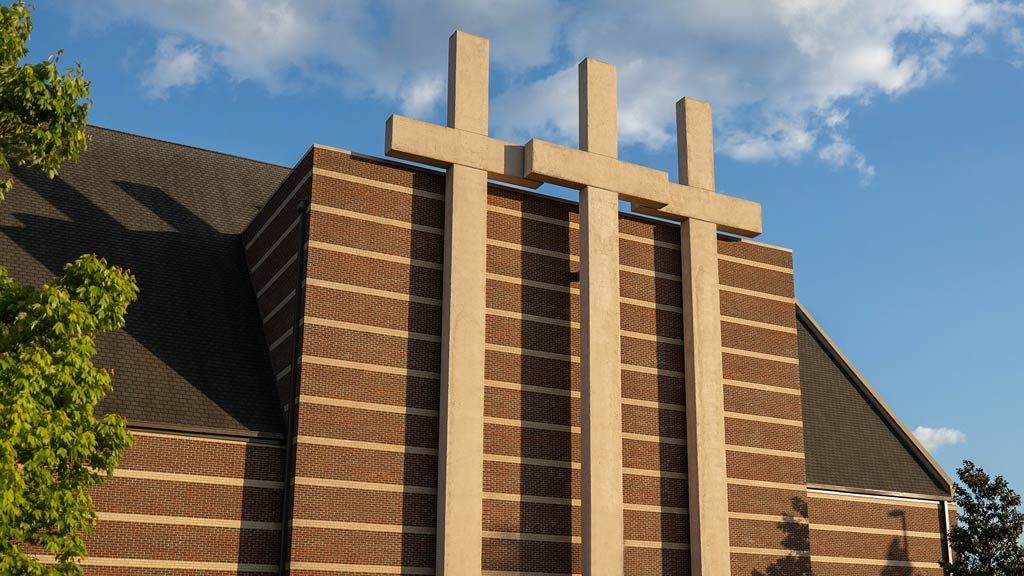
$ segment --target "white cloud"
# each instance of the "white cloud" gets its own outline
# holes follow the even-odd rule
[[[913,431],[914,435],[928,451],[933,452],[944,446],[962,444],[966,442],[966,435],[959,430],[945,427],[935,428],[919,426]]]
[[[150,62],[150,67],[144,74],[142,80],[148,96],[156,98],[166,98],[170,88],[195,85],[203,79],[208,72],[209,67],[202,54],[200,47],[195,45],[186,45],[182,39],[174,36],[166,36],[159,40],[154,54]]]
[[[941,77],[957,54],[978,52],[996,40],[1017,51],[1016,61],[1024,61],[1024,3],[993,0],[704,0],[593,1],[584,6],[552,0],[498,3],[481,0],[406,1],[334,0],[150,0],[99,0],[68,4],[78,25],[130,20],[201,44],[210,61],[237,81],[257,81],[274,91],[334,86],[350,97],[391,99],[408,114],[423,117],[441,108],[447,51],[445,39],[455,27],[490,38],[493,67],[504,75],[492,102],[492,132],[505,137],[539,136],[574,143],[577,133],[576,62],[589,55],[618,65],[620,143],[658,149],[673,145],[674,102],[685,94],[714,103],[720,153],[745,161],[786,161],[811,156],[836,167],[850,167],[869,180],[875,170],[847,135],[846,112],[882,97],[896,97]]]

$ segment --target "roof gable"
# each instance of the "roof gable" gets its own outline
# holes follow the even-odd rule
[[[797,305],[798,336],[807,476],[809,485],[915,495],[950,497],[952,484],[943,471],[856,370],[806,311]]]

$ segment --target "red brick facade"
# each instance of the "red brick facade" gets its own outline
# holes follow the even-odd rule
[[[292,426],[288,445],[140,432],[116,479],[94,492],[101,524],[90,540],[90,574],[277,573],[283,564],[295,575],[354,574],[434,574],[437,507],[438,416],[445,184],[444,175],[316,146],[299,163],[242,237],[283,408]],[[726,437],[732,573],[739,576],[939,574],[945,545],[941,503],[807,490],[791,254],[786,250],[722,237],[719,242]],[[487,320],[484,442],[483,573],[580,573],[579,218],[575,204],[506,188],[492,187],[488,194]],[[679,240],[678,226],[625,215],[620,218],[625,574],[690,574]]]

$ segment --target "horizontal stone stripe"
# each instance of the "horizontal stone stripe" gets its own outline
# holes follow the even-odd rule
[[[309,316],[304,316],[301,321],[305,324],[367,333],[432,342],[441,342],[441,337],[434,334],[427,334],[383,327],[328,319]]]
[[[301,222],[302,220],[302,215],[294,219],[288,226],[266,250],[262,255],[250,268],[251,273],[256,271],[271,255]]]
[[[413,295],[405,292],[399,292],[377,289],[356,285],[313,278],[304,279],[304,284],[334,290],[368,295],[418,303],[422,304],[440,306],[442,302],[441,299],[431,298]]]
[[[280,371],[275,374],[275,380],[279,381],[290,374],[292,369],[292,365],[288,365]]]
[[[423,447],[361,441],[342,439],[318,437],[300,435],[296,437],[296,442],[300,444],[312,444],[317,445],[380,451],[428,455],[437,455],[437,449]]]
[[[730,552],[733,554],[741,554],[762,555],[780,557],[792,556],[801,557],[810,557],[810,552],[806,550],[795,550],[771,548],[765,548],[730,546]],[[817,560],[816,556],[813,560]]]
[[[372,364],[328,358],[306,355],[300,356],[300,363],[349,368],[374,372],[433,379],[439,379],[441,373],[397,367]]]
[[[795,334],[797,333],[796,329],[792,327],[751,320],[723,315],[721,318],[722,322],[731,324],[735,324],[758,328],[791,334]]]
[[[487,308],[485,311],[487,315],[538,323],[548,324],[556,326],[578,329],[580,326],[579,322],[571,321],[563,319],[548,317],[492,308]]]
[[[623,397],[622,400],[622,404],[641,407],[652,408],[681,412],[685,412],[685,407],[681,404],[653,401],[635,399]]]
[[[228,528],[262,530],[280,530],[281,526],[280,522],[269,522],[215,518],[176,516],[96,511],[97,519],[101,521],[112,522],[137,523]]]
[[[101,567],[139,569],[161,569],[199,571],[230,572],[243,573],[247,572],[266,573],[277,573],[279,569],[278,564],[247,564],[239,563],[149,559],[89,556],[82,559],[81,564],[86,567]],[[51,555],[36,555],[35,557],[43,564],[56,564],[56,558]]]
[[[651,548],[671,550],[689,550],[689,544],[676,542],[663,542],[636,540],[625,539],[624,544],[626,548]]]
[[[793,364],[799,364],[799,359],[794,357],[789,357],[745,350],[738,349],[734,348],[722,347],[723,354],[730,354],[765,360]]]
[[[721,261],[725,261],[774,271],[783,273],[792,274],[794,270],[790,267],[787,267],[775,265],[739,257],[720,253],[717,258]]]
[[[516,419],[485,416],[483,420],[485,424],[489,424],[519,428],[528,428],[540,430],[545,430],[577,434],[581,431],[579,426],[574,426],[555,424],[544,422],[538,422]]]
[[[838,500],[880,505],[887,505],[895,507],[917,507],[937,510],[941,502],[937,499],[935,501],[904,497],[865,494],[843,493],[832,491],[822,491],[818,489],[808,488],[808,494],[809,498],[822,500]]]
[[[436,495],[437,489],[432,487],[406,485],[331,479],[297,476],[291,482],[296,485],[363,490],[371,491],[394,492],[415,494]]]
[[[114,472],[115,478],[126,478],[188,483],[251,487],[275,489],[282,489],[285,482],[242,478],[175,473],[117,468]]]
[[[788,490],[793,490],[806,491],[806,486],[801,484],[744,479],[740,478],[728,478],[727,481],[729,484],[755,487],[770,488]]]
[[[582,501],[578,498],[563,498],[514,493],[484,492],[484,500],[490,500],[514,502],[522,502],[542,504],[548,504],[568,506],[580,506]]]
[[[278,303],[269,311],[263,319],[264,324],[268,323],[278,312],[294,298],[296,294],[296,290],[292,290]]]
[[[775,456],[798,459],[804,459],[804,453],[800,452],[770,449],[757,447],[733,445],[726,445],[726,451],[742,452]]]
[[[937,562],[925,562],[894,560],[884,559],[854,558],[818,555],[816,554],[812,556],[812,560],[816,566],[821,563],[849,564],[861,565],[918,568],[941,569],[942,565]]]
[[[308,248],[328,251],[395,263],[416,267],[437,270],[442,270],[444,266],[440,263],[422,260],[388,254],[324,242],[312,240],[308,242]]]
[[[278,337],[270,344],[268,348],[272,351],[279,346],[291,336],[294,332],[294,328],[289,328]]]
[[[771,300],[792,304],[796,302],[795,298],[791,296],[785,296],[746,288],[728,285],[719,283],[719,287],[720,291],[724,291]]]
[[[785,419],[754,414],[741,413],[737,412],[725,411],[724,413],[726,418],[729,418],[767,423],[799,427],[803,427],[803,423],[802,420]]]
[[[312,211],[358,220],[415,231],[438,235],[444,235],[444,229],[436,227],[413,223],[403,220],[378,216],[370,214],[330,206],[316,203],[312,203],[310,207]]]
[[[624,475],[651,476],[687,480],[687,474],[685,473],[675,472],[623,467]]]
[[[387,404],[381,404],[307,395],[299,395],[299,401],[302,402],[331,406],[373,411],[431,417],[437,417],[440,413],[436,410],[430,410]]]
[[[295,574],[299,571],[324,572],[332,572],[346,574],[388,574],[426,576],[434,576],[434,570],[430,568],[397,566],[390,566],[332,563],[300,561],[290,561],[288,565],[291,573]],[[275,565],[275,573],[277,568]]]
[[[486,386],[511,390],[569,397],[576,398],[580,398],[581,394],[579,391],[530,385],[513,382],[506,382],[488,379],[484,381]]]
[[[294,253],[256,292],[256,297],[259,298],[270,288],[271,288],[278,279],[298,261],[298,253]]]
[[[580,462],[565,460],[559,460],[535,458],[517,456],[502,454],[492,454],[484,452],[483,458],[485,462],[496,462],[560,468],[581,469]]]
[[[626,503],[624,506],[624,510],[645,512],[653,512],[667,514],[685,515],[689,513],[688,508],[657,505],[650,505]]]
[[[662,444],[666,444],[684,446],[686,445],[686,440],[682,438],[669,437],[663,436],[658,436],[643,434],[627,433],[623,432],[622,437],[623,439],[647,442],[654,442]]]
[[[358,522],[332,521],[311,519],[293,518],[289,524],[295,527],[353,531],[412,534],[423,534],[432,535],[436,533],[436,529],[432,527],[385,524],[377,524]]]
[[[327,169],[320,167],[314,167],[312,173],[323,177],[369,186],[375,188],[408,194],[434,200],[444,201],[444,195],[427,190],[383,181],[366,178],[356,175]]]
[[[582,539],[578,536],[567,536],[547,534],[539,534],[515,532],[504,532],[485,530],[483,532],[484,538],[490,538],[508,540],[552,542],[581,543]]]
[[[811,527],[812,531],[822,531],[879,535],[906,536],[933,539],[940,539],[943,537],[941,533],[909,530],[876,528],[840,525],[814,523]]]
[[[258,230],[251,236],[245,244],[245,250],[250,249],[253,245],[287,205],[299,190],[303,187],[313,174],[313,170],[306,172],[299,182],[278,205],[276,209],[271,214]]]
[[[800,524],[809,525],[809,520],[803,517],[786,515],[777,515],[753,513],[737,512],[729,511],[728,517],[732,519],[758,521],[791,524]]]

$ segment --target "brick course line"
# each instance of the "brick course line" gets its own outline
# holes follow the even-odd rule
[[[438,235],[444,235],[444,229],[418,224],[412,223],[402,220],[377,216],[369,214],[342,209],[320,204],[312,203],[311,210],[318,212],[374,223],[427,233]]]
[[[288,226],[274,242],[252,266],[250,270],[252,272],[259,268],[262,263],[267,259],[292,231],[298,226],[302,218],[300,215]]]
[[[939,500],[932,501],[923,499],[863,494],[843,494],[832,492],[828,492],[824,493],[814,489],[808,489],[808,497],[812,498],[860,502],[883,505],[887,502],[898,501],[904,506],[934,509],[937,509],[940,504]]]
[[[799,452],[778,450],[754,447],[734,445],[726,445],[726,450],[729,451],[749,453],[768,455],[802,459],[806,458],[803,452]]]
[[[274,284],[275,281],[279,279],[288,268],[298,260],[298,253],[291,256],[282,266],[256,293],[257,300]]]
[[[346,181],[386,190],[443,201],[444,195],[408,186],[399,185],[370,179],[357,176],[320,168],[313,168],[313,174],[322,176],[333,179]]]
[[[97,557],[89,556],[82,559],[82,566],[121,568],[160,569],[193,570],[239,572],[277,573],[279,568],[278,564],[247,564],[224,562],[187,561],[152,559]],[[57,561],[53,555],[34,555],[43,564],[53,564]]]
[[[432,535],[436,533],[436,529],[432,527],[366,523],[305,519],[296,518],[290,521],[290,525],[294,527],[311,528],[335,530],[346,530],[368,532],[419,534]]]
[[[816,563],[856,564],[879,566],[887,566],[917,568],[933,568],[938,569],[943,566],[939,563],[906,561],[879,559],[852,558],[844,557],[824,556],[814,555],[811,560]]]
[[[280,380],[291,372],[293,366],[289,365],[283,369],[275,375],[275,380],[279,381]]]
[[[786,267],[764,263],[735,256],[723,254],[719,254],[717,258],[721,261],[726,261],[754,267],[775,271],[784,273],[793,274],[793,269]]]
[[[780,520],[785,523],[800,524],[809,524],[809,520],[805,518],[793,516],[780,516],[764,514],[732,512],[729,512],[729,518],[734,519],[759,521],[772,522],[779,522]]]
[[[723,315],[721,317],[723,322],[748,326],[792,334],[796,334],[797,332],[796,328],[761,322],[734,317]]]
[[[263,320],[264,325],[291,300],[296,294],[296,290],[292,290],[289,294],[284,297],[271,311],[267,313],[266,317]]]
[[[683,379],[685,376],[683,372],[664,369],[654,368],[624,364],[621,365],[622,370],[646,374],[678,378]]]
[[[440,379],[439,373],[380,365],[371,364],[341,360],[305,355],[299,358],[299,363],[304,363],[336,367],[351,368],[373,372],[433,379]]]
[[[655,303],[626,297],[620,297],[620,303],[625,303],[641,307],[652,308],[654,309],[682,314],[682,307],[664,304]]]
[[[132,436],[142,436],[160,438],[171,438],[190,441],[220,443],[235,444],[248,444],[257,443],[261,447],[282,449],[283,445],[265,444],[258,439],[238,439],[214,438],[182,434],[177,434],[170,432],[150,432],[138,430],[131,430]]]
[[[290,571],[304,570],[309,571],[353,573],[386,574],[412,575],[423,576],[433,576],[435,572],[430,568],[391,566],[327,563],[296,561],[292,561],[288,563]],[[273,571],[277,573],[277,565]]]
[[[387,261],[411,266],[439,270],[443,270],[443,264],[377,252],[349,247],[342,245],[319,241],[311,241],[306,245],[310,248],[364,257],[372,259]]]
[[[802,491],[806,490],[806,485],[767,481],[733,478],[728,478],[727,480],[728,484],[756,487]]]
[[[521,313],[491,308],[487,308],[486,313],[491,316],[502,317],[547,324],[578,329],[580,326],[579,322]]]
[[[396,292],[382,290],[337,282],[313,278],[304,279],[304,284],[328,289],[362,294],[430,305],[440,306],[442,300]]]
[[[620,330],[621,336],[635,339],[676,345],[681,346],[683,345],[683,340],[675,338],[654,335],[650,334],[628,331],[624,330]]]
[[[437,335],[420,333],[403,330],[387,328],[369,325],[327,319],[309,316],[302,317],[302,323],[313,325],[332,328],[337,328],[368,333],[432,342],[441,342],[441,337]]]
[[[580,427],[576,426],[570,426],[517,419],[513,419],[494,417],[484,417],[484,423],[511,427],[544,430],[573,433],[580,433]]]
[[[338,407],[352,408],[356,409],[392,413],[432,417],[436,417],[440,414],[437,410],[421,409],[395,405],[363,402],[309,395],[299,395],[299,401],[314,404]]]
[[[673,281],[681,281],[681,276],[667,273],[661,272],[630,266],[620,265],[620,271],[624,271],[646,276]]]
[[[438,455],[437,449],[404,445],[369,442],[339,439],[318,437],[303,435],[298,435],[296,438],[296,443],[360,449],[391,452],[428,455]]]
[[[245,245],[246,251],[250,248],[266,229],[270,225],[303,185],[309,180],[315,170],[311,170],[304,175],[302,179],[279,205],[274,211],[268,219]]]
[[[724,379],[724,385],[751,389],[800,396],[801,392],[800,389],[782,387],[763,384],[752,383],[734,380]]]
[[[419,486],[342,480],[337,480],[321,478],[305,477],[300,476],[294,478],[291,482],[295,485],[323,487],[331,488],[354,489],[371,491],[405,493],[433,495],[437,493],[436,488],[423,486]]]
[[[734,348],[722,347],[723,354],[730,354],[779,362],[791,364],[799,364],[799,359],[795,358],[764,353],[750,351]]]
[[[97,511],[96,515],[99,520],[109,522],[135,523],[173,525],[212,527],[242,529],[269,530],[281,530],[281,524],[276,522],[267,522],[213,518],[192,517],[108,512]]]
[[[534,350],[524,348],[494,344],[489,343],[485,345],[485,350],[494,351],[524,356],[578,363],[580,362],[579,356]]]
[[[255,487],[261,488],[278,489],[284,488],[284,483],[280,481],[274,481],[227,477],[149,471],[117,468],[114,472],[114,478],[125,478],[176,482],[230,486]]]
[[[549,290],[564,293],[579,294],[579,288],[548,283],[488,272],[485,279],[503,282],[516,285],[520,285]]]
[[[803,424],[802,420],[795,420],[749,414],[729,411],[725,411],[725,416],[729,418],[785,425],[803,428]]]
[[[721,284],[719,284],[720,291],[726,291],[759,298],[787,303],[795,304],[796,300],[794,297],[781,296],[769,293]]]
[[[623,439],[649,442],[653,442],[661,444],[677,445],[684,446],[687,444],[685,439],[651,435],[623,432],[621,435]]]
[[[766,555],[769,556],[780,556],[784,557],[789,556],[810,557],[810,552],[803,550],[772,549],[766,548],[742,547],[736,546],[730,546],[730,552],[734,554]],[[816,562],[819,557],[815,555],[814,559]]]

